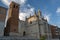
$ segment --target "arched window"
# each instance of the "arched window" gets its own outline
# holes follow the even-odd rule
[[[26,34],[25,30],[23,33],[23,36],[27,35]]]
[[[30,21],[30,24],[32,24],[32,21]]]
[[[18,6],[15,7],[18,8]]]

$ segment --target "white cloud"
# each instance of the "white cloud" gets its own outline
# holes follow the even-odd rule
[[[33,7],[29,9],[28,8],[24,8],[23,11],[24,12],[20,12],[20,16],[19,17],[21,20],[25,20],[26,15],[28,17],[31,15],[29,14],[33,15],[34,13],[34,8]],[[21,9],[21,11],[22,11],[22,10]]]
[[[21,20],[25,20],[26,15],[28,17],[29,17],[31,13],[32,16],[34,13],[34,8],[29,4],[25,4],[27,0],[2,0],[3,3],[9,7],[10,2],[13,1],[19,4],[20,4],[20,10],[19,17]]]
[[[22,2],[19,4],[23,4],[27,1],[25,0],[19,0]]]
[[[25,20],[26,13],[22,13],[22,11],[19,15],[19,19],[21,20]]]
[[[10,3],[9,4],[8,0],[2,0],[2,1],[5,5],[9,5]]]
[[[51,15],[52,17],[51,12],[47,11],[49,10],[45,10],[44,9],[43,14],[45,20],[46,18],[49,23],[51,20]]]
[[[60,6],[58,9],[57,7],[56,13],[60,13]]]
[[[48,14],[49,15],[45,14],[44,17],[45,20],[46,18],[49,23],[50,20],[50,16],[52,15]]]
[[[25,4],[26,0],[2,0],[2,2],[8,6],[9,6],[10,2],[13,1],[21,5],[24,4]]]

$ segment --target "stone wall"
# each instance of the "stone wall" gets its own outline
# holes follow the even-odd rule
[[[39,28],[37,20],[36,22],[32,22],[32,24],[28,24],[27,30],[25,31],[27,31],[27,35],[30,36],[34,37],[35,38],[40,38],[39,32]]]
[[[4,25],[5,27],[4,22],[0,21],[0,36],[3,36],[4,34]]]
[[[13,37],[7,37],[9,36],[5,37],[7,36],[3,37],[0,37],[0,40],[40,40],[36,38],[32,38],[20,37],[15,37],[17,36]]]

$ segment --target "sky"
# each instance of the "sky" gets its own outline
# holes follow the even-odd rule
[[[37,13],[39,9],[41,9],[39,10],[43,13],[42,14],[47,20],[49,24],[55,25],[59,27],[60,27],[60,0],[0,0],[0,5],[4,6],[4,7],[9,8],[9,5],[11,1],[13,1],[19,4],[20,4],[20,9],[19,14],[20,12],[19,17],[21,20],[25,20],[26,15],[28,17],[29,17],[31,13],[31,16],[32,14],[33,16],[35,9]],[[3,4],[4,4],[5,5],[3,5]]]

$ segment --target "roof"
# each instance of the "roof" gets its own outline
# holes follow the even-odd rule
[[[5,10],[9,9],[1,6],[0,6],[0,8],[7,9]]]
[[[28,19],[29,19],[33,17],[39,17],[36,15],[37,16],[34,15],[27,18]]]

